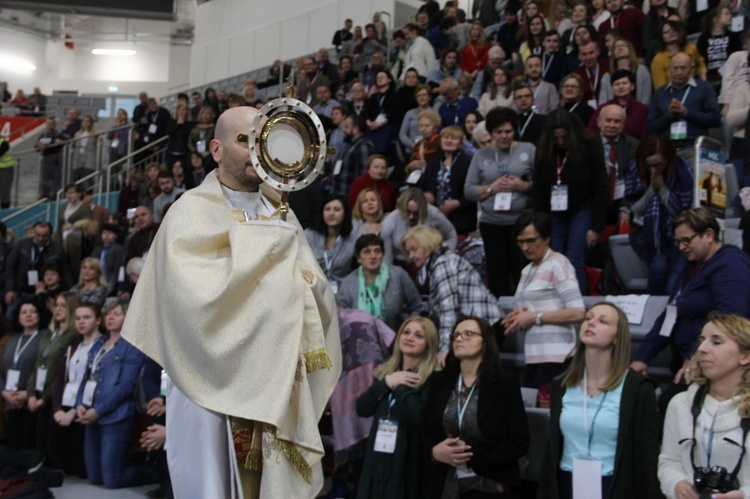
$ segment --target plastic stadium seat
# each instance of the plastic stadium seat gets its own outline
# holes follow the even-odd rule
[[[623,283],[629,292],[646,291],[648,280],[648,269],[644,262],[639,258],[630,245],[629,235],[614,235],[609,238],[610,247],[612,252],[613,259],[618,273]]]

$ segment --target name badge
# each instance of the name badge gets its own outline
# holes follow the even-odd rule
[[[333,175],[335,176],[340,174],[343,164],[343,160],[340,159],[336,161],[334,168]]]
[[[560,185],[558,186],[553,186],[551,193],[551,211],[555,212],[558,211],[568,211],[568,190],[567,185]]]
[[[687,123],[684,119],[671,124],[670,131],[670,138],[673,140],[682,140],[686,139],[687,135]]]
[[[125,267],[121,266],[119,269],[118,274],[118,282],[123,283],[125,282]]]
[[[696,5],[696,12],[701,12],[707,10],[708,10],[708,0],[697,0]]]
[[[148,133],[153,134],[155,134],[157,131],[157,125],[152,123],[152,124],[149,125],[148,129]]]
[[[118,148],[119,144],[119,139],[117,138],[113,138],[111,142],[111,148]]]
[[[94,397],[97,384],[97,382],[95,381],[90,380],[85,383],[83,395],[83,404],[89,407],[93,406]]]
[[[731,27],[731,31],[736,32],[742,32],[744,29],[744,16],[740,15],[737,15],[732,18]]]
[[[587,103],[591,108],[595,109],[598,107],[596,99],[589,99],[587,102]]]
[[[506,192],[502,192],[495,195],[494,204],[494,211],[508,211],[511,209],[512,199],[512,193]]]
[[[39,280],[39,275],[37,270],[29,270],[27,273],[27,277],[29,286],[35,286]]]
[[[202,154],[206,152],[206,141],[204,140],[198,140],[196,144],[196,148],[197,152]]]
[[[337,281],[333,279],[329,279],[329,283],[334,293],[334,295],[337,295],[338,293],[338,283]]]
[[[379,419],[378,428],[374,444],[374,451],[384,453],[394,453],[395,451],[398,427],[398,423],[396,420],[388,419]]]
[[[470,468],[466,466],[466,463],[456,467],[456,478],[461,479],[469,478],[477,476],[475,472]]]
[[[659,335],[665,337],[670,337],[677,318],[677,312],[676,305],[672,304],[667,304],[665,316],[662,326],[660,330]]]
[[[20,376],[20,370],[9,369],[6,376],[6,384],[4,389],[11,391],[18,391]]]
[[[47,375],[47,369],[41,367],[37,369],[37,374],[35,386],[35,390],[40,392],[44,391],[45,384]]]
[[[625,184],[624,180],[620,179],[619,179],[615,181],[614,190],[613,200],[616,200],[624,198],[625,194]]]
[[[43,145],[47,145],[50,144],[52,139],[48,137],[44,138],[41,138],[40,141]]]
[[[573,496],[577,499],[602,499],[601,475],[602,463],[597,461],[574,459],[573,464]]]
[[[422,174],[422,169],[417,169],[412,172],[406,180],[407,185],[408,184],[417,184]]]
[[[160,391],[160,395],[166,398],[168,385],[169,378],[166,372],[166,371],[163,370],[161,374]]]
[[[64,389],[62,400],[62,405],[68,407],[75,407],[76,403],[77,393],[79,386],[79,384],[75,382],[68,382]]]

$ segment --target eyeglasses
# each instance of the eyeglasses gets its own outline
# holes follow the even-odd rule
[[[464,340],[471,340],[472,337],[476,336],[480,337],[483,335],[479,332],[477,332],[466,330],[468,331],[457,331],[451,334],[450,337],[451,341],[455,341],[460,338]]]
[[[698,236],[704,234],[701,232],[694,234],[690,236],[686,236],[681,238],[676,238],[674,241],[675,245],[679,248],[683,245],[687,246],[691,244],[692,240]]]
[[[517,243],[519,247],[525,245],[532,245],[536,243],[540,238],[541,240],[541,236],[536,236],[538,237],[534,237],[523,239],[517,239]]]

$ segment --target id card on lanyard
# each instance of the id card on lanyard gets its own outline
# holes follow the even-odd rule
[[[588,385],[587,372],[584,368],[583,412],[584,427],[587,435],[587,459],[573,459],[573,496],[577,498],[590,499],[602,499],[602,484],[601,480],[602,464],[600,461],[591,460],[591,446],[594,434],[595,424],[597,418],[607,397],[608,392],[604,393],[600,401],[591,423],[589,425],[588,412]]]
[[[561,176],[564,170],[569,154],[567,151],[562,161],[557,160],[556,171],[557,174],[556,179],[556,185],[552,187],[550,203],[551,211],[555,212],[560,211],[568,211],[568,189],[567,185],[563,185],[562,182]]]
[[[83,400],[83,404],[88,407],[92,407],[94,400],[96,388],[98,381],[89,378],[84,385]],[[98,365],[106,354],[103,347],[95,354],[91,367],[89,377],[96,375]]]
[[[673,140],[683,140],[687,138],[687,121],[683,119],[672,123],[670,129],[670,138]],[[692,87],[688,86],[680,102],[684,105]]]
[[[18,338],[13,357],[13,368],[7,371],[5,390],[12,391],[18,391],[19,389],[20,378],[21,370],[16,369],[18,361],[22,354],[38,333],[36,330],[27,341],[21,346],[23,335]]]
[[[388,400],[388,413],[386,418],[379,418],[377,431],[373,450],[376,452],[387,453],[391,454],[395,452],[398,430],[398,421],[391,417],[390,413],[395,401],[392,393],[389,393]]]
[[[461,388],[463,384],[462,376],[460,373],[457,383],[457,394],[456,401],[457,407],[458,427],[459,435],[461,434],[463,427],[463,423],[466,410],[469,404],[477,384],[476,380],[467,396],[466,400],[462,407],[461,400]],[[465,464],[462,464],[456,467],[456,476],[458,479],[469,478],[476,476],[475,472]]]

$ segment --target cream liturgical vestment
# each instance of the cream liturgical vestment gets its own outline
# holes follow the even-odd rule
[[[287,223],[279,220],[278,194],[264,185],[260,189],[275,211],[269,219],[246,220],[246,212],[229,207],[214,169],[199,187],[185,193],[169,210],[155,238],[136,287],[122,334],[126,339],[163,366],[181,395],[210,414],[230,416],[234,441],[225,455],[236,458],[229,460],[233,496],[249,498],[245,482],[235,491],[236,476],[247,469],[260,474],[259,498],[313,498],[322,487],[321,461],[324,451],[317,425],[341,372],[341,350],[333,292],[310,249],[296,217],[290,212]],[[195,455],[171,455],[170,460],[202,459]],[[245,428],[236,432],[235,422],[245,422]],[[189,431],[178,438],[191,439]],[[182,414],[170,414],[171,422]]]

